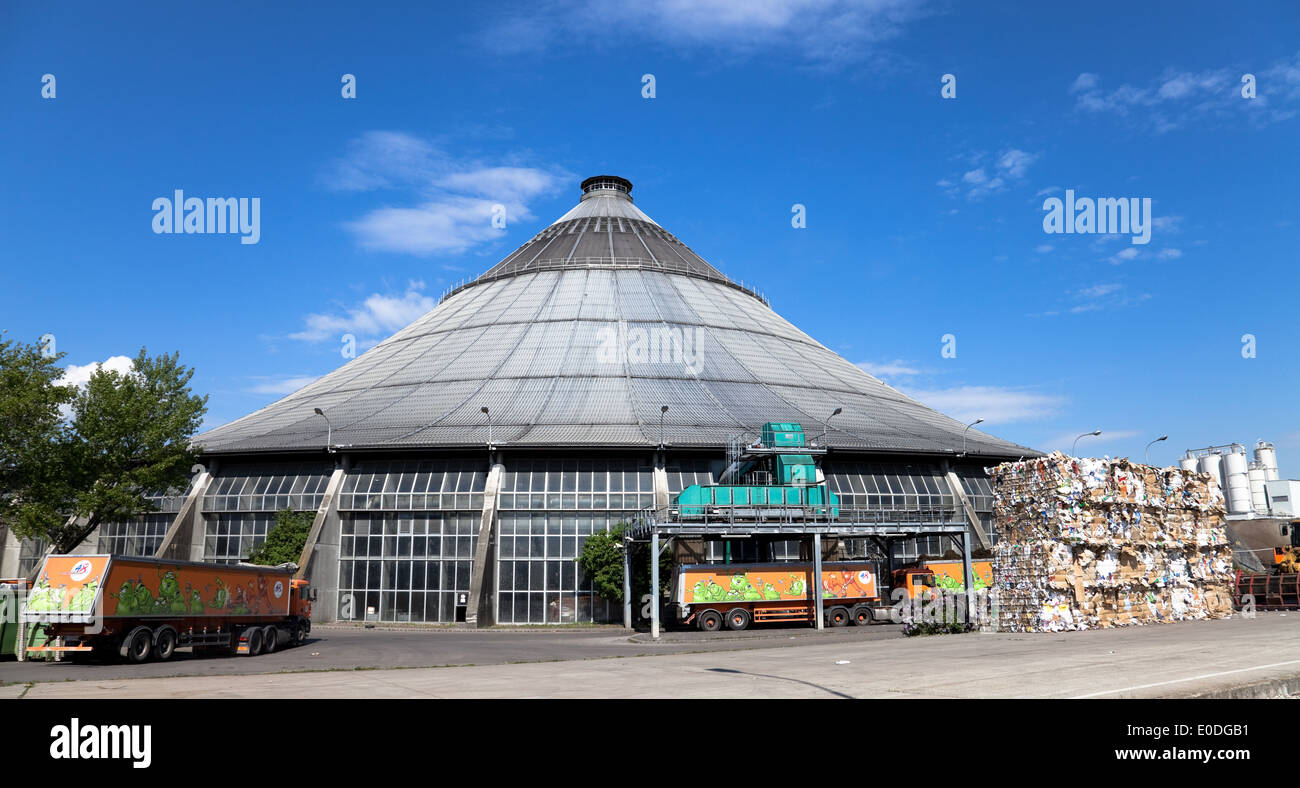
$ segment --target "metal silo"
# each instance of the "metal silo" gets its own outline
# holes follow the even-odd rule
[[[1181,469],[1188,472],[1197,472],[1197,459],[1189,450],[1182,459],[1180,459],[1178,464]]]
[[[1266,479],[1263,467],[1259,462],[1249,464],[1248,475],[1251,497],[1252,507],[1256,514],[1263,515],[1269,515],[1269,510],[1265,483]]]
[[[1260,440],[1255,444],[1254,451],[1255,460],[1263,469],[1266,481],[1273,481],[1278,480],[1279,476],[1275,449],[1272,443]]]
[[[1252,503],[1248,472],[1248,461],[1244,445],[1233,444],[1229,452],[1223,455],[1222,466],[1223,484],[1228,512],[1232,514],[1249,514],[1252,510]]]
[[[1221,472],[1221,466],[1222,458],[1220,454],[1214,453],[1210,453],[1200,457],[1198,463],[1198,468],[1200,472],[1211,474],[1222,489],[1223,484],[1223,480]]]

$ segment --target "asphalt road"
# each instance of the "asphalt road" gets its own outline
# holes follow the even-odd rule
[[[423,630],[316,627],[305,645],[255,657],[194,657],[188,649],[179,650],[171,661],[139,664],[63,662],[0,662],[0,684],[40,682],[161,677],[241,675],[280,672],[485,665],[672,654],[786,647],[794,643],[828,643],[859,642],[902,637],[899,626],[883,624],[863,628],[855,627],[818,631],[800,626],[765,627],[741,632],[706,633],[697,631],[666,632],[661,642],[652,642],[648,633],[636,633],[617,627],[558,629]]]
[[[348,670],[254,675],[108,679],[101,671],[93,681],[51,681],[0,687],[0,697],[47,698],[584,698],[814,698],[917,697],[942,698],[1051,697],[1172,697],[1224,692],[1275,682],[1295,688],[1300,677],[1300,615],[1262,614],[1254,620],[1238,618],[1072,633],[994,634],[981,633],[905,638],[885,628],[777,636],[657,644],[627,643],[627,636],[596,632],[517,633],[413,633],[390,641],[429,660],[428,647],[438,650],[434,662],[451,662],[456,652],[501,660],[520,655],[531,660],[564,657],[561,661],[391,670]],[[332,649],[366,649],[379,632],[331,634],[305,651]],[[61,666],[47,666],[47,676],[60,675]],[[285,654],[271,659],[297,661],[302,656]]]

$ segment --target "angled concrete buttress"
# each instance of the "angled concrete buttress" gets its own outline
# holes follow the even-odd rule
[[[494,561],[495,557],[495,528],[499,490],[505,467],[498,461],[493,464],[485,484],[482,514],[471,575],[470,592],[466,610],[466,623],[486,627],[496,623],[496,605]]]

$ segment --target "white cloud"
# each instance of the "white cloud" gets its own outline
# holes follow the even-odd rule
[[[1135,259],[1139,256],[1139,250],[1131,246],[1121,250],[1111,257],[1109,261],[1114,264],[1118,264]]]
[[[1054,247],[1052,244],[1041,244],[1036,246],[1034,250],[1037,253],[1041,254],[1045,254],[1053,251]]]
[[[101,368],[124,374],[131,372],[133,368],[133,359],[128,357],[119,355],[110,357],[103,362],[94,362],[84,365],[69,365],[65,368],[64,373],[59,382],[63,385],[71,385],[79,388],[85,385],[93,374]]]
[[[1011,178],[1018,178],[1022,177],[1026,169],[1038,159],[1038,155],[1016,149],[1012,149],[1002,154],[998,161],[999,168],[1005,171]]]
[[[1078,75],[1071,87],[1069,92],[1074,93],[1091,90],[1095,87],[1098,81],[1098,75],[1091,73],[1085,72]]]
[[[1000,154],[991,164],[980,164],[987,158],[987,154],[981,152],[971,155],[969,159],[974,168],[965,172],[958,178],[944,178],[938,181],[937,185],[944,189],[947,196],[956,197],[960,190],[954,182],[959,180],[967,190],[966,195],[968,199],[977,200],[987,195],[1002,191],[1013,181],[1021,180],[1030,165],[1038,159],[1039,155],[1016,149],[1010,149]]]
[[[1066,401],[1063,397],[1019,389],[990,386],[960,386],[940,389],[906,389],[904,393],[930,407],[958,420],[968,422],[982,417],[989,425],[1035,421],[1049,418],[1057,413]]]
[[[1103,296],[1119,291],[1123,286],[1116,283],[1104,283],[1084,288],[1078,291],[1077,295],[1086,298],[1095,298]]]
[[[556,191],[569,177],[563,172],[511,164],[483,164],[476,161],[455,159],[423,139],[402,132],[370,131],[351,142],[347,155],[332,163],[322,180],[328,189],[357,192],[395,190],[405,193],[409,204],[379,207],[344,225],[365,249],[420,255],[455,254],[504,236],[505,230],[492,224],[500,205],[504,210],[504,223],[533,220],[529,205],[536,197]]]
[[[1183,254],[1181,250],[1176,248],[1167,248],[1159,251],[1156,255],[1158,259],[1164,260],[1179,259]]]
[[[896,359],[890,362],[878,363],[864,361],[856,364],[860,369],[877,378],[892,377],[909,377],[922,374],[922,370],[901,359]]]
[[[483,33],[482,42],[499,53],[540,52],[562,40],[580,40],[590,47],[625,45],[628,40],[651,40],[677,47],[694,47],[709,51],[720,49],[739,54],[765,54],[774,50],[792,50],[808,60],[828,65],[855,62],[873,56],[879,45],[901,35],[908,23],[929,13],[929,3],[906,0],[644,0],[632,4],[622,0],[558,0],[538,4],[520,15],[502,15]]]
[[[1286,120],[1296,115],[1296,109],[1285,106],[1300,103],[1300,52],[1293,57],[1281,60],[1257,74],[1257,97],[1245,100],[1241,95],[1243,68],[1223,68],[1200,71],[1181,71],[1170,69],[1141,85],[1122,84],[1114,89],[1104,89],[1097,74],[1080,74],[1068,92],[1076,96],[1076,109],[1087,113],[1116,115],[1141,128],[1163,133],[1208,117],[1230,118],[1240,112],[1259,125]]]
[[[1036,197],[1044,196],[1059,192],[1062,190],[1060,186],[1050,186],[1036,192]]]
[[[375,294],[369,296],[358,306],[345,309],[346,314],[309,314],[305,319],[306,327],[303,331],[290,334],[290,338],[310,342],[339,341],[343,334],[354,334],[358,339],[358,344],[364,346],[368,340],[384,336],[404,327],[434,308],[437,302],[422,292],[424,282],[411,282],[406,292],[399,296]]]
[[[319,379],[319,376],[297,376],[277,379],[270,378],[247,389],[250,393],[283,395],[291,393],[300,389]]]

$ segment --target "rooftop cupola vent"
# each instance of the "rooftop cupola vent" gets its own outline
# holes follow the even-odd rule
[[[617,176],[605,175],[598,175],[586,179],[581,182],[582,198],[584,200],[597,195],[616,195],[631,200],[630,193],[632,189],[632,183],[626,179]]]

